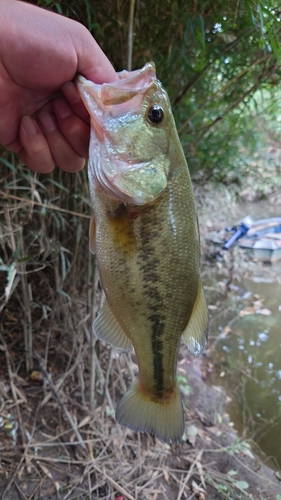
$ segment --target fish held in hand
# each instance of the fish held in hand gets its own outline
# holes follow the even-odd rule
[[[184,429],[183,408],[176,375],[179,346],[182,337],[191,353],[197,355],[201,353],[207,336],[208,314],[200,277],[200,247],[198,225],[191,182],[186,160],[180,143],[167,94],[156,77],[154,63],[148,63],[142,69],[132,72],[124,71],[119,74],[119,81],[110,84],[96,85],[81,76],[77,76],[77,87],[91,118],[91,132],[88,173],[93,212],[90,228],[90,250],[96,253],[100,275],[107,301],[96,318],[93,326],[96,337],[107,342],[120,352],[126,352],[134,348],[139,368],[139,376],[119,402],[116,411],[116,421],[136,431],[147,431],[166,442],[180,442]]]

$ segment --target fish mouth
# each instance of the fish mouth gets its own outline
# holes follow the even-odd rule
[[[112,106],[119,113],[118,105],[124,104],[131,100],[136,96],[145,93],[155,80],[156,76],[155,64],[153,62],[149,62],[142,68],[131,72],[124,70],[118,73],[119,80],[111,83],[97,84],[86,79],[81,75],[76,75],[76,83],[81,97],[90,114],[91,114],[89,103],[92,99],[104,110],[110,106],[112,112],[113,111]]]

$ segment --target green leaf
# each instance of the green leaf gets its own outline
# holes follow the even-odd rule
[[[280,481],[281,481],[281,472],[280,471],[276,471],[275,474],[276,478]],[[279,499],[281,500],[281,498]]]
[[[11,293],[11,291],[17,271],[16,270],[16,265],[13,261],[8,270],[7,280],[7,284],[5,288],[5,293],[6,301],[8,301]]]
[[[245,489],[249,488],[249,484],[245,481],[237,481],[236,483],[235,481],[235,486],[239,488],[240,489]]]
[[[48,178],[47,180],[54,185],[59,188],[59,189],[64,191],[69,194],[70,192],[71,191],[64,186],[53,179],[52,178]]]
[[[185,395],[189,395],[191,391],[191,389],[189,385],[188,384],[187,379],[183,376],[179,375],[178,377],[177,375],[177,381],[179,385],[180,391]]]
[[[234,476],[237,475],[237,471],[235,470],[230,470],[226,473],[230,476]]]
[[[190,425],[187,429],[187,438],[191,445],[194,446],[195,446],[196,441],[196,437],[198,433],[198,428],[194,425]]]
[[[242,442],[241,445],[241,452],[246,455],[250,457],[252,459],[254,459],[255,458],[250,448],[251,448],[249,444],[250,443],[244,442]]]

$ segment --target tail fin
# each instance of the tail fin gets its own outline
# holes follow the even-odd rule
[[[170,401],[157,402],[150,399],[140,391],[137,379],[131,386],[119,402],[116,409],[116,418],[117,422],[135,431],[149,432],[156,437],[165,442],[171,441],[177,443],[180,441],[184,431],[184,420],[182,403],[179,388],[175,386],[174,396]]]

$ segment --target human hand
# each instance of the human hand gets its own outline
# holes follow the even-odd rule
[[[56,165],[69,172],[79,171],[84,166],[88,151],[89,135],[90,131],[88,114],[72,81],[78,72],[87,78],[97,83],[119,80],[112,66],[89,32],[83,25],[57,14],[17,0],[0,0],[0,143],[7,149],[19,154],[21,160],[31,169],[43,173],[51,172]]]

